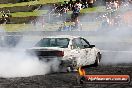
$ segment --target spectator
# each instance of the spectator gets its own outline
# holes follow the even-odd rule
[[[58,31],[68,31],[70,27],[68,26],[67,25],[65,21],[62,25],[61,23],[61,26],[60,26]]]
[[[66,20],[68,16],[67,11],[68,13],[69,8],[68,10],[68,7],[64,7],[63,9],[62,18],[63,16],[63,21],[67,21]]]
[[[74,7],[79,9],[80,11],[82,6],[82,5],[80,1],[78,0],[76,0],[76,2],[74,6]]]
[[[102,26],[103,30],[105,28],[107,28],[111,26],[111,20],[108,16],[104,16],[103,14],[103,19]]]
[[[63,7],[68,7],[68,2],[66,1],[64,1]]]
[[[10,23],[10,17],[11,17],[10,13],[7,13],[3,12],[2,19],[1,18],[1,23],[4,24]]]
[[[83,5],[83,8],[87,8],[88,6],[87,0],[81,0]]]
[[[4,13],[3,12],[2,18],[0,23],[2,24],[6,24],[7,22],[6,18],[6,14]]]
[[[80,11],[79,7],[77,6],[75,6],[73,10],[72,17],[71,17],[74,21],[77,17],[78,18]]]
[[[66,25],[66,22],[64,22],[63,30],[65,31],[69,30],[69,26]]]
[[[113,3],[114,7],[113,5],[114,9],[118,10],[117,9],[119,8],[118,1],[114,1],[114,5]]]
[[[74,4],[75,3],[71,0],[68,2],[68,8],[69,10],[73,10]]]
[[[82,4],[81,5],[80,1],[76,1],[75,5],[74,6],[72,17],[71,17],[73,22],[75,22],[76,27],[78,24],[78,20],[79,22],[78,16],[79,16]]]
[[[107,11],[109,9],[111,9],[110,6],[110,2],[106,2],[106,7]]]

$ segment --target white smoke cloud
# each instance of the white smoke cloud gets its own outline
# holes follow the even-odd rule
[[[32,35],[31,36],[27,36],[25,35],[24,37],[20,38],[20,39],[16,46],[12,47],[8,47],[10,46],[8,44],[14,43],[15,42],[14,37],[17,37],[19,36],[12,35],[13,37],[9,36],[7,37],[9,38],[13,41],[10,42],[5,39],[7,38],[6,32],[2,31],[3,32],[0,32],[5,34],[0,37],[0,42],[2,45],[0,47],[0,77],[24,77],[36,75],[44,75],[52,71],[58,71],[58,67],[60,63],[57,59],[58,58],[52,58],[52,60],[47,62],[43,60],[43,61],[38,58],[37,56],[28,54],[26,51],[28,48],[35,46],[33,45],[35,44],[40,40],[41,36],[36,37]],[[2,27],[1,30],[3,30]],[[7,41],[8,43],[7,45]],[[12,38],[14,39],[11,39]]]
[[[52,71],[57,71],[60,63],[57,59],[58,58],[51,58],[54,59],[48,62],[40,60],[39,59],[36,55],[33,56],[27,53],[26,50],[34,46],[43,36],[40,36],[39,33],[36,37],[36,35],[27,35],[23,33],[24,35],[25,36],[20,36],[12,35],[10,36],[6,34],[3,27],[0,27],[0,32],[5,35],[0,35],[0,77],[21,77],[37,75],[44,75]],[[45,20],[43,17],[44,16],[41,16],[37,18],[32,20],[31,25],[22,30],[22,31],[26,32],[31,31],[44,31],[45,27],[46,18]],[[20,37],[20,39],[18,39],[17,44],[12,46],[12,44],[16,43],[14,37]],[[53,20],[52,18],[51,20]]]
[[[58,60],[54,58],[52,61],[46,62],[39,60],[38,57],[34,56],[32,56],[26,53],[25,50],[21,50],[11,49],[7,48],[9,49],[4,49],[0,51],[0,77],[23,77],[28,76],[39,75],[43,75],[49,73],[51,70],[51,66],[53,70],[56,71],[58,70],[59,61],[56,61]]]
[[[26,53],[22,51],[18,51],[10,50],[8,48],[8,52],[7,50],[0,52],[0,76],[5,77],[16,77],[21,76],[19,77],[24,76],[37,75],[44,74],[50,71],[47,70],[47,67],[49,70],[48,64],[47,66],[44,62],[40,62],[38,59],[38,58],[27,55]]]
[[[43,36],[40,36],[39,33],[36,37],[36,35],[27,35],[23,33],[21,33],[25,36],[20,36],[12,35],[10,36],[5,32],[3,27],[1,27],[0,30],[1,33],[3,34],[5,34],[0,36],[0,77],[24,77],[36,75],[44,75],[51,72],[52,71],[58,71],[58,67],[60,63],[57,59],[58,58],[52,58],[52,60],[47,62],[44,59],[43,61],[38,58],[37,56],[33,55],[33,56],[27,53],[26,50],[34,46]],[[44,31],[45,24],[45,20],[42,16],[32,20],[31,25],[22,30],[22,31],[26,32],[31,31]],[[15,39],[15,37],[20,37],[17,42]],[[16,45],[13,44],[15,44],[16,42]],[[13,45],[13,48],[12,46]]]

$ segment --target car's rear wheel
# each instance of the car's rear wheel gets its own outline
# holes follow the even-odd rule
[[[94,66],[98,66],[100,62],[101,58],[101,54],[99,53],[97,53],[96,59],[94,65]]]
[[[67,67],[66,71],[67,69],[67,72],[72,72],[73,68],[72,70],[72,67]]]
[[[67,67],[67,72],[74,72],[79,71],[75,68],[70,66],[71,67]]]
[[[77,61],[75,59],[72,59],[71,63],[72,62],[70,66],[67,67],[67,72],[73,72],[77,71]]]

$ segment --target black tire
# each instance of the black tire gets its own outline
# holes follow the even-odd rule
[[[77,64],[76,59],[75,61],[74,59],[69,67],[67,67],[67,72],[73,72],[77,71],[76,67],[77,69]]]
[[[101,54],[99,53],[97,53],[96,59],[94,65],[94,66],[98,66],[100,62],[101,58]]]
[[[74,72],[74,68],[72,66],[68,66],[70,67],[67,67],[67,72]]]

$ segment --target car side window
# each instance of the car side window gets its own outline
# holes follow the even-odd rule
[[[90,46],[89,42],[86,40],[82,38],[81,37],[81,42],[84,48],[89,48]]]
[[[81,40],[79,39],[81,38],[76,38],[72,40],[73,47],[74,49],[77,48],[83,49],[84,47],[82,44]]]

